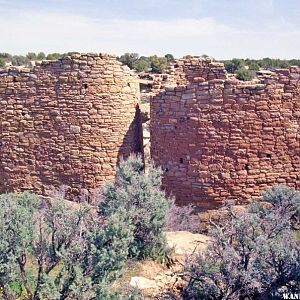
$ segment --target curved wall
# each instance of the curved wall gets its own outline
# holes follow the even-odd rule
[[[100,54],[80,54],[54,61],[45,61],[31,70],[10,69],[0,72],[0,191],[33,190],[40,193],[47,194],[49,189],[63,185],[71,186],[71,193],[88,192],[95,188],[100,186],[103,182],[114,178],[116,163],[121,156],[128,156],[130,152],[138,152],[142,150],[141,129],[138,106],[139,98],[139,91],[137,78],[128,68],[117,61],[115,56]]]

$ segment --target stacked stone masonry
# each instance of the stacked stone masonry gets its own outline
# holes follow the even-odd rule
[[[155,162],[164,169],[164,184],[168,192],[176,196],[177,202],[182,205],[192,203],[204,210],[216,208],[228,200],[236,200],[240,203],[246,203],[252,198],[258,197],[262,190],[275,184],[286,184],[300,189],[300,147],[299,143],[300,133],[300,67],[293,67],[283,70],[277,70],[267,76],[262,76],[250,82],[242,82],[227,75],[223,65],[208,58],[187,57],[172,64],[167,74],[157,76],[153,87],[157,94],[151,101],[151,155]]]
[[[121,156],[127,157],[130,152],[139,152],[142,148],[142,137],[138,106],[139,96],[138,79],[129,68],[118,62],[115,56],[103,54],[77,54],[54,61],[44,61],[31,70],[8,69],[0,71],[0,115],[1,119],[0,128],[0,192],[11,191],[32,190],[46,195],[54,187],[65,185],[71,187],[71,193],[90,192],[105,182],[114,178],[116,165]]]
[[[154,93],[158,93],[164,88],[168,87],[172,87],[175,85],[185,85],[189,83],[194,81],[195,78],[202,78],[206,81],[216,79],[227,79],[226,71],[222,63],[215,62],[210,58],[202,59],[198,57],[193,57],[187,56],[186,58],[180,59],[170,63],[167,68],[165,74],[158,74],[154,75],[154,80],[152,92]]]

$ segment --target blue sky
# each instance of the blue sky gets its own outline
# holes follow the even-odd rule
[[[125,52],[135,52],[144,55],[171,53],[178,57],[189,54],[198,55],[207,54],[220,59],[236,57],[253,58],[267,57],[292,58],[300,58],[300,0],[163,0],[58,0],[0,0],[0,33],[1,43],[0,51],[18,54],[24,54],[29,51],[60,52],[74,51],[85,52],[107,52],[119,55]]]

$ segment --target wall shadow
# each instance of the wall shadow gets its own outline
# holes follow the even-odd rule
[[[117,164],[120,164],[119,163],[122,158],[125,159],[132,153],[139,154],[142,156],[143,162],[144,160],[143,139],[142,119],[141,112],[139,105],[140,104],[136,104],[135,110],[135,114],[134,118],[129,127],[123,139],[121,147],[119,148],[118,155]]]

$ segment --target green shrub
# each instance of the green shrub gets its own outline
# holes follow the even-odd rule
[[[169,62],[176,60],[175,59],[173,55],[168,53],[168,55],[167,53],[164,57],[168,60],[166,61]]]
[[[150,56],[149,59],[151,64],[151,68],[152,72],[157,73],[162,73],[165,69],[167,65],[168,61],[166,57],[159,57],[156,55],[152,55],[154,56]]]
[[[260,67],[257,62],[251,62],[249,65],[249,70],[258,71],[259,71]]]
[[[137,61],[139,59],[139,55],[136,53],[125,53],[125,54],[119,57],[118,60],[129,67],[130,69],[134,69],[134,65]]]
[[[236,71],[236,78],[243,81],[248,81],[252,79],[253,77],[251,72],[244,67],[242,67]]]
[[[133,68],[139,72],[146,72],[150,70],[151,70],[151,64],[149,60],[150,59],[144,56],[140,56],[133,64]]]
[[[0,196],[0,288],[4,299],[15,299],[21,296],[31,300],[46,299],[117,299],[119,292],[110,290],[113,283],[122,273],[125,267],[129,253],[129,246],[133,240],[133,228],[130,224],[125,211],[121,208],[115,211],[105,223],[101,223],[89,206],[83,205],[76,207],[70,207],[61,197],[50,202],[39,200],[35,195],[27,193],[21,194],[8,194]]]
[[[224,61],[224,66],[227,72],[232,73],[236,73],[237,70],[244,67],[245,65],[245,63],[243,59],[234,58],[231,60]]]
[[[167,251],[164,231],[166,227],[166,214],[171,202],[166,197],[164,193],[161,189],[161,169],[155,168],[152,163],[145,173],[142,157],[138,156],[132,155],[125,161],[121,161],[117,171],[117,176],[115,184],[111,184],[107,186],[103,195],[105,200],[100,205],[100,210],[103,215],[107,217],[115,213],[118,209],[122,208],[127,212],[130,223],[134,228],[134,239],[130,246],[129,252],[131,257],[140,258],[151,257],[156,258],[163,257]]]
[[[96,213],[90,206],[83,204],[70,205],[59,196],[51,200],[40,200],[36,195],[28,193],[0,195],[0,299],[11,300],[20,297],[28,300],[55,299],[91,299],[106,300],[125,299],[122,289],[112,288],[117,279],[122,275],[127,265],[128,258],[164,257],[167,250],[164,232],[166,224],[166,215],[170,202],[160,188],[161,182],[161,171],[152,165],[145,173],[142,158],[131,155],[128,160],[121,162],[117,172],[116,182],[107,186],[103,195],[105,200],[100,206],[100,214]],[[131,295],[126,295],[131,299],[136,299],[139,294],[135,292]]]
[[[292,189],[280,186],[276,186],[264,194],[264,200],[270,204],[255,203],[250,206],[247,211],[236,214],[232,213],[230,219],[221,224],[214,224],[214,228],[211,230],[212,240],[204,254],[197,254],[189,258],[187,269],[190,279],[189,285],[185,293],[186,299],[212,299],[216,300],[227,299],[282,299],[282,291],[287,289],[291,293],[300,293],[300,242],[296,238],[292,226],[291,219],[299,209],[299,193]]]

